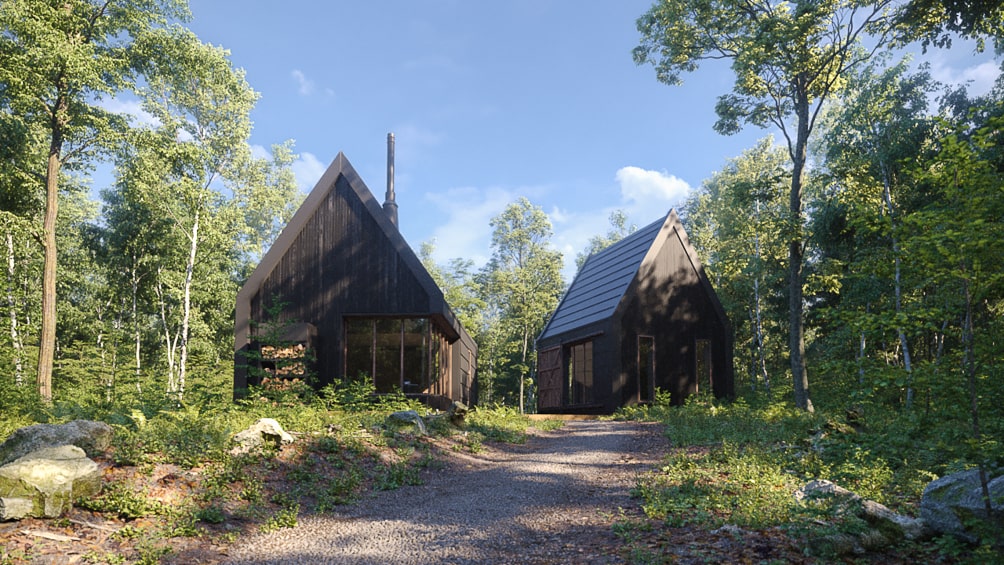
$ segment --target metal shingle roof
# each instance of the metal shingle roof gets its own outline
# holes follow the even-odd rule
[[[611,316],[634,278],[666,219],[666,217],[640,229],[604,250],[590,256],[577,275],[539,338],[544,339],[602,320]]]

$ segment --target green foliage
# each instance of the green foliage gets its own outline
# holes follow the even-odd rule
[[[208,506],[198,509],[194,515],[197,520],[211,524],[219,524],[225,522],[226,518],[226,514],[220,506],[216,505],[208,505]]]
[[[590,256],[603,250],[624,238],[637,230],[637,226],[627,224],[627,214],[622,210],[615,210],[609,215],[610,228],[605,235],[596,235],[591,237],[586,248],[576,255],[576,268],[580,270]]]
[[[422,484],[422,480],[417,469],[412,466],[406,461],[403,461],[383,466],[377,474],[374,485],[374,490],[395,490],[403,486],[412,485],[412,486]]]
[[[169,508],[162,503],[147,496],[145,492],[140,491],[123,482],[115,482],[105,486],[101,495],[97,497],[77,500],[74,505],[90,510],[112,514],[124,520],[131,520],[148,516],[167,514]]]
[[[266,523],[259,528],[261,532],[271,532],[286,528],[291,528],[296,527],[299,510],[297,506],[287,508],[283,508],[270,517]]]
[[[533,422],[514,407],[497,405],[489,408],[477,407],[468,413],[466,419],[466,428],[472,433],[476,433],[482,438],[495,441],[520,444],[525,443],[527,436],[527,429],[539,425],[543,427],[560,426],[560,422],[550,423]]]
[[[564,287],[561,273],[562,255],[551,247],[552,227],[547,215],[525,198],[520,198],[489,222],[493,229],[491,258],[479,276],[479,285],[484,294],[487,329],[479,334],[479,377],[483,393],[478,402],[487,403],[510,398],[523,412],[526,400],[525,390],[532,381],[530,370],[536,363],[535,340],[557,304]]]
[[[772,455],[754,445],[741,447],[731,443],[725,443],[704,453],[694,454],[681,452],[667,458],[660,472],[641,482],[633,494],[642,499],[642,508],[648,517],[665,520],[668,525],[677,526],[694,525],[700,527],[716,527],[726,523],[748,528],[767,528],[788,523],[795,517],[797,507],[791,493],[798,488],[797,479],[785,470]]]

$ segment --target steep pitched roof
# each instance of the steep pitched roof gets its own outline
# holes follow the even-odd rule
[[[235,318],[235,350],[239,350],[249,342],[250,331],[251,301],[255,294],[293,244],[303,228],[337,185],[339,179],[343,179],[362,202],[381,230],[391,242],[401,259],[409,268],[430,297],[430,313],[442,315],[447,324],[459,335],[464,333],[460,324],[446,304],[442,291],[422,264],[420,260],[405,240],[343,153],[339,152],[289,222],[263,257],[237,295]]]
[[[643,261],[665,222],[660,220],[638,230],[611,246],[589,257],[571,284],[539,338],[543,339],[608,318],[612,315],[638,271]]]
[[[714,308],[723,321],[727,321],[724,311],[703,271],[703,267],[686,234],[675,210],[671,210],[666,217],[640,229],[604,250],[589,257],[574,280],[538,339],[545,339],[612,317],[622,303],[631,286],[637,279],[642,266],[653,262],[670,235],[675,234],[680,240],[689,260],[712,301]]]

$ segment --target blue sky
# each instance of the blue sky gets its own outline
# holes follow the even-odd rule
[[[555,230],[554,245],[566,255],[566,276],[571,277],[574,257],[592,235],[607,231],[610,211],[624,209],[634,225],[643,226],[682,204],[688,191],[768,132],[751,127],[737,136],[721,137],[713,131],[715,98],[730,89],[733,79],[726,65],[706,65],[677,88],[658,83],[651,68],[635,66],[630,55],[639,38],[634,21],[651,6],[651,0],[582,1],[570,0],[412,0],[334,1],[190,0],[193,18],[187,25],[204,41],[227,48],[261,98],[254,112],[253,144],[264,147],[293,138],[299,158],[295,168],[301,188],[307,192],[341,150],[381,202],[385,186],[386,133],[396,134],[396,184],[402,233],[416,251],[423,241],[435,240],[438,262],[461,256],[482,264],[490,253],[490,218],[520,196],[525,196],[549,214]],[[975,80],[975,88],[986,90],[997,73],[997,65],[964,47],[924,55],[941,81]]]

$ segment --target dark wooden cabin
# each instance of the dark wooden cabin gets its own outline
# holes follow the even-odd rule
[[[538,360],[538,411],[542,413],[611,413],[621,406],[653,401],[656,388],[670,392],[672,402],[679,404],[689,395],[707,390],[719,397],[733,396],[733,345],[731,326],[675,211],[671,211],[666,217],[643,228],[587,259],[537,340]]]
[[[259,385],[272,361],[262,354],[262,336],[268,328],[282,327],[283,341],[313,350],[315,359],[309,362],[319,385],[362,376],[371,379],[378,393],[397,389],[439,406],[453,400],[471,403],[475,378],[477,347],[444,300],[443,293],[399,232],[393,192],[393,137],[389,138],[387,201],[382,208],[343,154],[337,156],[236,296],[234,393],[239,396],[250,385]]]

